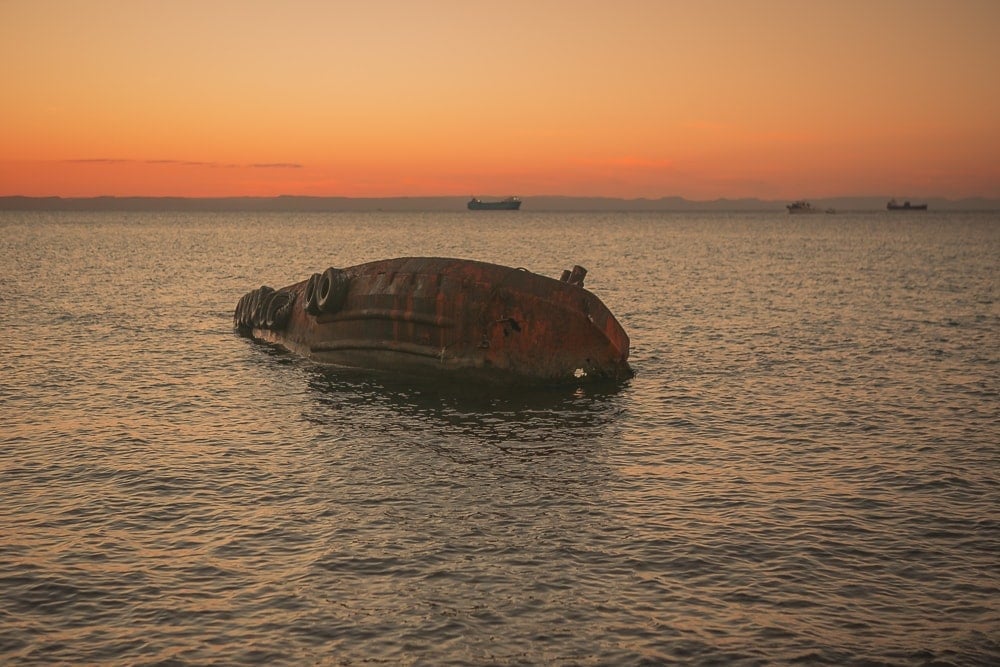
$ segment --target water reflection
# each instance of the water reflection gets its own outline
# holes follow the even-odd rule
[[[595,438],[623,412],[620,387],[594,385],[552,388],[496,388],[437,379],[398,377],[389,374],[310,365],[307,374],[309,387],[320,410],[313,417],[325,422],[323,415],[349,413],[413,421],[426,427],[445,428],[453,432],[466,433],[496,443],[508,442],[515,433],[521,438],[539,443],[551,440],[564,442],[569,438]]]

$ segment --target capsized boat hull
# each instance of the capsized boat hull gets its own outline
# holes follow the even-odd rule
[[[503,383],[574,383],[598,380],[623,380],[633,375],[628,363],[629,337],[607,307],[582,285],[586,271],[578,266],[558,280],[519,269],[477,261],[445,258],[412,257],[377,261],[341,269],[331,268],[304,281],[276,290],[264,286],[241,297],[234,314],[235,327],[244,335],[279,345],[321,363],[398,372],[449,376]]]

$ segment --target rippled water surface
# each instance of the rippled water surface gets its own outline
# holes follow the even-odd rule
[[[1000,655],[1000,216],[984,213],[863,213],[799,218],[781,214],[538,214],[509,214],[0,214],[0,664],[737,664],[994,665]],[[296,283],[319,269],[402,255],[460,256],[516,266],[554,277],[575,263],[588,268],[587,286],[608,305],[631,335],[635,378],[619,388],[499,394],[328,369],[234,335],[231,310],[247,289]]]

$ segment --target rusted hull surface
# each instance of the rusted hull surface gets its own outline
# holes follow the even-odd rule
[[[454,374],[487,381],[556,383],[628,378],[633,374],[628,364],[629,337],[602,301],[581,286],[500,265],[464,260],[440,258],[403,258],[373,262],[332,272],[342,291],[325,312],[316,310],[314,288],[306,280],[280,289],[279,321],[268,324],[247,315],[247,296],[240,300],[235,317],[239,330],[322,363],[427,374]]]

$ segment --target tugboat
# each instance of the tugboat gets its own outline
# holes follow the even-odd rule
[[[579,265],[563,272],[561,279],[548,278],[523,269],[464,259],[421,257],[407,257],[366,263],[342,269],[331,267],[301,282],[275,290],[267,285],[246,293],[234,310],[234,326],[240,334],[277,345],[323,364],[510,385],[553,385],[624,380],[634,375],[628,363],[630,338],[606,306],[582,285],[587,272]]]
[[[927,204],[913,204],[909,201],[905,201],[903,204],[899,204],[893,197],[887,204],[887,210],[894,211],[906,211],[915,210],[924,211],[928,208]]]
[[[467,206],[469,210],[519,210],[522,201],[517,196],[512,196],[498,201],[484,201],[476,197],[472,197]]]

